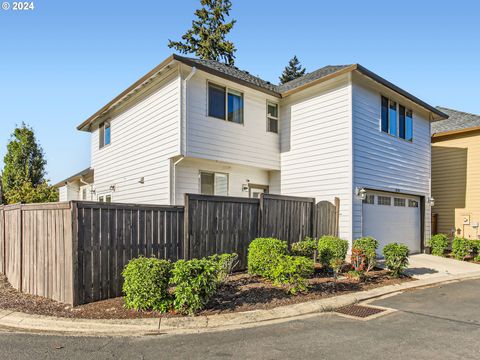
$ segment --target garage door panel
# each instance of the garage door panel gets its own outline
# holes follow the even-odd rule
[[[381,256],[383,247],[388,244],[393,242],[402,243],[408,246],[411,253],[416,253],[420,252],[421,235],[420,212],[419,207],[409,207],[409,199],[417,201],[418,205],[420,198],[396,194],[374,193],[369,192],[370,195],[375,195],[375,200],[373,204],[363,203],[363,236],[371,236],[377,239],[379,243],[378,255]],[[391,197],[390,205],[379,205],[378,196],[387,197]],[[404,206],[395,206],[395,203],[402,204],[402,201],[395,202],[393,198],[404,199]],[[384,203],[386,199],[382,199]]]

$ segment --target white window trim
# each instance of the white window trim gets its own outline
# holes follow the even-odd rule
[[[266,121],[267,119],[266,129],[268,133],[277,134],[279,134],[280,128],[279,117],[280,111],[280,107],[278,103],[268,100],[267,99],[266,106]],[[277,132],[270,131],[269,127],[270,127],[269,119],[276,120],[277,122]],[[268,111],[268,107],[269,105],[273,105],[277,107],[277,117],[272,116]]]
[[[101,126],[102,127],[103,125],[103,144],[102,146],[100,141],[99,142],[99,149],[103,149],[111,145],[112,141],[112,131],[110,118],[106,120],[100,122],[98,127],[99,135],[99,140],[100,140]],[[105,144],[105,125],[108,124],[110,129],[110,140],[109,144]]]
[[[244,92],[238,89],[231,87],[207,80],[207,90],[206,88],[207,97],[206,116],[213,119],[222,120],[228,123],[245,126],[245,96]],[[209,114],[209,84],[220,87],[225,88],[225,117],[223,118],[211,116]],[[242,97],[243,106],[242,109],[242,123],[238,123],[228,120],[228,94],[229,90],[240,93]]]
[[[201,177],[202,173],[209,174],[213,174],[214,176],[214,182],[213,186],[214,188],[214,192],[213,196],[229,196],[230,192],[230,178],[229,173],[220,172],[214,171],[204,170],[200,170],[198,176],[199,181],[198,184],[198,193],[202,195],[201,188]],[[227,194],[225,195],[217,195],[215,194],[216,180],[215,174],[227,175]]]

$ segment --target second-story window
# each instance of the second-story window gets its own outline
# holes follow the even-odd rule
[[[210,83],[208,83],[208,116],[217,118],[240,124],[243,124],[243,111],[244,107],[243,94],[235,90],[229,89],[225,87]]]
[[[383,96],[381,98],[381,131],[408,141],[413,141],[413,114],[412,110],[408,109],[404,106]]]
[[[99,125],[99,148],[103,148],[105,146],[110,144],[111,140],[111,130],[110,123],[108,122],[104,122]]]
[[[273,103],[271,102],[267,102],[267,131],[269,132],[278,133],[278,127],[279,123],[278,116],[278,104]]]

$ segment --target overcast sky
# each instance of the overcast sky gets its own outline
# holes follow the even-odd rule
[[[15,125],[24,121],[35,129],[39,141],[45,150],[48,162],[47,169],[51,180],[56,182],[89,166],[89,134],[76,131],[76,126],[173,52],[167,46],[168,38],[178,40],[190,26],[194,10],[199,7],[199,0],[164,1],[152,0],[135,1],[85,0],[79,1],[37,0],[33,11],[0,10],[0,158],[2,167],[7,141]],[[480,81],[480,1],[325,1],[233,0],[232,16],[237,20],[230,37],[237,47],[237,66],[272,82],[278,82],[278,76],[290,58],[296,54],[309,71],[328,64],[359,63],[433,105],[440,105],[478,114],[480,110],[478,85]]]

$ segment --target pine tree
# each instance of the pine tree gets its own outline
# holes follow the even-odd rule
[[[230,16],[230,10],[232,5],[230,0],[200,0],[202,8],[195,11],[196,19],[192,21],[192,28],[187,31],[182,37],[183,41],[175,41],[169,40],[168,46],[184,54],[192,53],[199,58],[209,60],[222,61],[228,65],[233,65],[235,58],[234,54],[236,49],[233,43],[226,40],[226,36],[234,26],[236,20],[232,19],[230,22],[226,22],[226,17]]]
[[[289,61],[288,67],[287,65],[279,79],[281,84],[284,84],[290,81],[300,77],[304,75],[306,71],[306,69],[302,67],[296,55]]]
[[[57,200],[57,191],[49,186],[45,178],[46,174],[45,169],[46,162],[42,147],[37,143],[33,129],[24,124],[13,131],[11,138],[7,146],[7,152],[4,158],[4,168],[1,175],[2,185],[2,194],[7,203],[26,202],[48,202]]]

